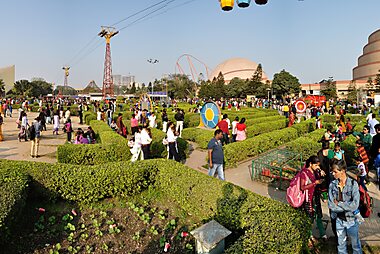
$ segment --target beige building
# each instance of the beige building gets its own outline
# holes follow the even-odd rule
[[[338,80],[333,82],[336,86],[337,90],[337,94],[340,99],[344,99],[347,98],[348,90],[349,87],[352,81],[355,83],[357,89],[361,89],[365,91],[366,89],[367,80],[357,80],[353,81],[349,80]],[[326,85],[323,83],[316,83],[312,84],[301,84],[301,89],[303,94],[310,95],[308,94],[315,95],[321,95],[320,91],[326,89]]]
[[[15,81],[15,65],[10,66],[1,68],[0,69],[0,79],[2,79],[4,81],[5,85],[5,90],[6,92],[12,89],[14,85]]]
[[[374,79],[379,72],[380,68],[380,29],[371,34],[368,39],[368,43],[363,47],[363,53],[358,59],[358,64],[353,70],[353,80],[368,80],[368,78]]]

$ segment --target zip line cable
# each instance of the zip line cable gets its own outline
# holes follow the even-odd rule
[[[141,10],[123,19],[111,25],[113,27],[133,17],[138,15],[138,14],[142,13],[163,3],[169,1],[167,0],[163,0],[159,2]]]
[[[91,47],[94,41],[95,41],[100,38],[96,35],[70,59],[71,60],[67,62],[67,65],[74,65],[84,58],[84,57],[88,55],[88,53],[84,55],[81,58],[80,56],[80,55],[84,53],[87,48]],[[137,15],[155,7],[168,1],[170,0],[163,0],[159,2],[158,2],[139,11],[117,22],[113,24],[111,25],[114,26]],[[90,50],[89,52],[93,52],[98,46],[98,44],[95,49]],[[76,60],[79,56],[81,60],[76,61],[75,60]],[[75,62],[74,64],[71,62],[74,62],[75,61]]]
[[[199,0],[190,0],[188,1],[177,5],[167,9],[155,15],[149,17],[144,20],[144,21],[147,20],[151,19],[166,13],[169,11],[179,7],[181,7],[190,3],[194,3],[192,2],[197,1]],[[137,23],[139,22],[134,22]]]
[[[196,1],[198,0],[193,0],[187,1],[181,4],[176,5],[166,10],[159,13],[158,12],[163,9],[168,7],[172,3],[177,0],[162,0],[135,13],[113,24],[110,26],[115,26],[129,19],[147,11],[155,7],[159,6],[159,7],[126,25],[118,30],[119,31],[123,30],[136,24],[144,21],[161,15],[173,9],[183,6],[192,2]],[[71,58],[68,65],[74,66],[76,65],[93,52],[103,44],[103,42],[97,35],[94,37]],[[97,39],[101,40],[95,44],[94,43]],[[156,13],[157,14],[152,16],[151,15]],[[88,51],[87,49],[91,47]],[[81,53],[83,55],[80,57]]]
[[[124,30],[124,29],[133,25],[140,21],[144,20],[144,19],[153,14],[165,8],[171,3],[177,0],[171,0],[169,1],[164,5],[154,10],[139,18],[125,26],[117,30],[119,31]]]

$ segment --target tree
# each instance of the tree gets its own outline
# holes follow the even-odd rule
[[[337,92],[336,83],[332,80],[334,79],[330,77],[328,80],[322,80],[320,83],[324,88],[321,92],[322,95],[326,96],[326,99],[330,99],[331,98],[336,99],[337,97]]]
[[[22,96],[24,97],[29,96],[29,92],[31,88],[31,85],[29,81],[27,80],[19,80],[14,83],[14,87],[12,89],[12,94],[16,95],[17,96]]]
[[[235,77],[230,81],[228,85],[225,86],[225,96],[228,98],[240,98],[245,97],[244,92],[244,90],[246,86],[246,81],[242,79]]]
[[[351,104],[357,103],[358,90],[357,90],[355,81],[351,81],[348,87],[348,91],[347,98],[348,102]]]
[[[284,70],[283,69],[280,73],[276,73],[274,76],[272,83],[273,94],[277,96],[283,96],[293,94],[298,94],[301,90],[301,86],[299,82],[298,78],[292,75],[288,72]]]
[[[378,70],[378,74],[377,72],[374,82],[375,92],[380,92],[380,70]]]
[[[256,95],[257,97],[261,97],[265,96],[265,86],[263,82],[262,84],[262,66],[263,65],[259,64],[256,70],[251,78],[246,82],[244,92],[244,97],[246,97],[246,95]],[[264,94],[263,92],[264,89]]]
[[[212,84],[213,88],[213,96],[211,96],[217,100],[219,100],[223,97],[224,99],[225,95],[225,82],[223,74],[220,72],[217,77],[217,78],[213,80]]]
[[[62,86],[57,86],[55,90],[54,91],[54,95],[58,95],[60,90],[61,92],[62,90],[62,95],[76,95],[78,94],[76,90],[76,89],[73,88],[69,86],[66,87]],[[46,94],[48,94],[47,92]]]
[[[166,80],[168,88],[168,93],[175,97],[176,98],[191,98],[195,96],[198,90],[198,85],[193,81],[189,79],[187,75],[177,74],[171,74],[173,75],[169,75],[168,79]]]
[[[3,80],[4,79],[0,79],[0,97],[4,97],[5,93],[5,84]]]
[[[375,86],[372,78],[370,77],[369,77],[366,84],[366,90],[368,91],[368,95],[373,91],[375,90]]]

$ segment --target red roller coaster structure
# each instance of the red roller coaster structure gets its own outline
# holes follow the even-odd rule
[[[175,73],[177,74],[178,73],[184,75],[190,76],[186,74],[190,73],[191,77],[194,82],[196,82],[201,79],[205,79],[203,75],[206,74],[206,80],[207,80],[211,72],[210,68],[203,62],[197,58],[189,54],[182,54],[177,60],[175,68]],[[200,67],[200,65],[203,69],[203,72],[198,72],[196,66]],[[182,65],[184,61],[188,62],[187,63],[187,68],[183,68],[185,67]],[[194,59],[197,64],[195,66],[194,63]],[[188,72],[185,71],[188,70]]]

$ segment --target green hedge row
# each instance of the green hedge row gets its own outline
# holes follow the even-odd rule
[[[226,167],[231,167],[235,166],[239,162],[245,160],[250,157],[253,157],[264,152],[282,145],[296,139],[301,136],[310,132],[314,131],[315,127],[314,120],[308,120],[294,125],[291,127],[279,130],[274,131],[256,136],[252,138],[249,138],[243,141],[233,143],[228,145],[224,147],[224,152],[226,164]]]
[[[283,119],[285,119],[285,117],[280,115],[275,115],[273,116],[260,117],[258,118],[256,117],[247,119],[246,122],[247,126],[249,126],[255,124],[264,123],[268,123],[273,121],[277,121]],[[231,118],[231,121],[235,120],[233,119],[235,118]]]
[[[96,165],[110,162],[127,161],[131,158],[130,148],[128,145],[128,140],[111,130],[109,126],[104,121],[92,120],[90,124],[95,132],[98,134],[100,143],[98,144],[85,145],[79,144],[67,144],[58,146],[57,155],[57,161],[60,163],[83,165]],[[154,128],[151,130],[153,139],[151,146],[151,156],[154,158],[167,158],[167,147],[162,144],[162,141],[166,134],[160,130]],[[185,159],[188,152],[188,144],[184,139],[178,138],[177,141],[181,159]]]
[[[126,161],[131,158],[131,154],[129,150],[128,141],[117,133],[111,130],[109,126],[104,122],[96,120],[92,120],[90,124],[99,137],[100,143],[96,144],[66,144],[58,146],[57,153],[57,160],[59,163],[63,163],[81,165],[95,165],[109,162]]]
[[[276,130],[280,130],[281,129],[286,128],[287,121],[284,117],[283,119],[277,121],[265,122],[260,123],[247,127],[247,138],[251,138],[258,135]]]
[[[321,149],[322,143],[318,142],[323,136],[326,131],[326,129],[318,129],[304,136],[297,138],[297,139],[286,144],[286,148],[290,150],[298,153],[302,153],[303,161],[305,161],[312,155],[316,155],[317,152]]]
[[[89,203],[109,197],[125,197],[138,194],[151,186],[167,200],[179,204],[186,213],[190,214],[200,222],[214,219],[236,233],[242,234],[241,240],[243,244],[241,253],[300,253],[307,242],[311,226],[308,219],[298,211],[285,204],[255,194],[229,183],[212,178],[173,161],[163,160],[156,160],[142,161],[135,163],[123,162],[91,166],[76,166],[65,164],[54,164],[0,160],[0,168],[11,171],[24,172],[32,177],[33,191],[49,196],[59,197],[81,203]]]
[[[364,121],[365,121],[365,116],[356,114],[354,115],[350,114],[346,114],[345,117],[346,122],[348,117],[349,119],[350,117],[351,123],[358,123]],[[324,124],[328,123],[330,124],[334,124],[336,123],[336,119],[335,115],[325,114],[321,116],[322,122]]]
[[[6,237],[10,234],[10,229],[15,222],[21,214],[23,206],[25,205],[27,194],[29,178],[25,173],[14,170],[12,161],[7,162],[8,167],[0,167],[0,230],[0,244],[6,241]]]

